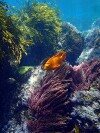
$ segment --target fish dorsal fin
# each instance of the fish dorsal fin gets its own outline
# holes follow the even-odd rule
[[[66,58],[66,52],[64,52],[61,57],[62,60],[65,60]]]
[[[58,51],[60,52],[55,55],[50,58],[59,57],[60,57],[64,54],[62,53],[66,53],[63,51]]]

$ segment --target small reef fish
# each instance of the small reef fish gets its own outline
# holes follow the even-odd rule
[[[64,51],[58,51],[60,52],[50,58],[45,60],[45,64],[43,64],[43,69],[49,71],[53,70],[61,66],[63,62],[64,59],[65,61],[66,57],[66,52]]]

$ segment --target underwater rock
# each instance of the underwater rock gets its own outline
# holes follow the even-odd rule
[[[74,65],[77,58],[78,58],[82,51],[84,46],[84,39],[81,32],[79,32],[76,28],[76,27],[69,23],[66,23],[62,24],[62,31],[56,38],[58,39],[54,39],[54,42],[51,42],[49,45],[47,40],[43,40],[45,41],[39,44],[36,44],[31,46],[28,52],[31,53],[26,56],[23,55],[23,57],[21,61],[21,65],[26,65],[26,61],[27,63],[27,65],[39,65],[43,59],[49,57],[53,54],[57,52],[57,50],[63,49],[64,50],[68,53],[67,56],[67,60],[70,64]],[[51,44],[54,43],[56,40],[56,44],[55,45]]]
[[[7,81],[8,84],[13,84],[17,81],[13,78],[8,78]]]
[[[94,28],[90,30],[89,30],[87,35],[85,36],[84,49],[77,60],[77,63],[81,63],[82,62],[87,61],[94,58],[100,58],[100,28]]]
[[[9,112],[5,112],[9,115],[9,119],[6,119],[6,122],[1,132],[4,133],[28,133],[28,132],[26,128],[26,119],[29,118],[28,115],[28,105],[27,107],[28,100],[31,95],[32,91],[33,93],[34,88],[38,86],[39,87],[41,80],[45,74],[45,72],[39,68],[41,67],[39,66],[31,70],[31,74],[32,75],[28,76],[28,80],[25,80],[27,81],[23,83],[22,81],[19,84],[19,81],[17,81],[19,85],[18,85],[14,94],[13,97],[10,98],[12,102],[11,102],[10,106],[10,110]],[[22,80],[24,79],[25,73],[21,79],[19,80]],[[28,72],[29,71],[27,71],[26,76]],[[30,74],[30,69],[29,72]]]
[[[82,51],[84,46],[84,39],[81,32],[76,29],[76,27],[69,23],[64,23],[62,26],[62,31],[58,38],[58,44],[57,49],[60,50],[58,49],[62,49],[66,50],[67,54],[67,58],[66,58],[69,63],[73,65],[74,65],[77,58],[78,58]]]
[[[80,133],[100,133],[100,91],[98,89],[94,88],[90,88],[90,90],[88,91],[77,91],[73,94],[71,99],[73,103],[73,110],[71,114],[73,118],[74,120],[75,118],[77,122],[80,129]]]
[[[94,28],[98,28],[96,29],[100,28],[100,18],[96,20],[95,20],[92,25],[92,29]]]
[[[4,61],[0,61],[0,122],[1,120],[0,125],[0,133],[1,133],[1,130],[3,126],[7,121],[9,118],[9,113],[7,112],[10,112],[10,106],[12,103],[12,98],[16,92],[17,86],[16,78],[14,76],[14,71],[15,69],[8,64],[10,63],[6,60],[2,60]]]

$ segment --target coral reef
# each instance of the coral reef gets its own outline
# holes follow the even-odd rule
[[[82,32],[79,32],[76,28],[76,27],[71,24],[66,22],[67,23],[63,23],[62,26],[62,31],[59,36],[58,39],[58,49],[62,49],[66,50],[67,54],[67,60],[70,64],[74,65],[77,58],[78,58],[82,51],[84,46],[84,39],[81,33]]]
[[[47,3],[43,2],[39,3],[37,0],[32,3],[25,2],[29,4],[21,9],[15,9],[15,15],[13,11],[9,12],[8,7],[6,3],[0,1],[0,99],[0,133],[27,133],[31,132],[36,133],[62,133],[71,132],[71,133],[75,131],[75,125],[79,127],[80,132],[85,133],[100,133],[100,19],[93,23],[92,28],[85,37],[85,42],[81,33],[74,26],[69,23],[62,24],[60,19],[58,10]],[[66,62],[63,62],[63,65],[51,72],[42,71],[41,66],[35,67],[20,67],[15,71],[19,63],[26,65],[38,65],[45,57],[50,56],[58,50],[66,50],[67,54],[67,61],[74,65],[77,58],[80,54],[80,56],[77,61],[80,65],[76,66],[72,66]],[[24,54],[30,53],[29,56],[22,58],[24,52]],[[27,46],[32,46],[30,47],[27,50]]]
[[[76,86],[75,89],[76,89],[73,94],[71,98],[73,105],[72,118],[76,120],[79,126],[80,130],[80,132],[85,133],[90,133],[88,132],[95,133],[99,133],[100,131],[100,58],[96,59],[93,59],[87,62],[83,63],[78,66],[74,66],[73,69],[78,72],[78,75],[74,76],[76,77],[80,76],[80,80],[81,82],[79,83],[79,79],[76,83],[74,82]],[[80,68],[83,72],[82,75],[79,76],[80,72]],[[78,82],[79,84],[77,85]],[[76,81],[75,79],[74,81]]]

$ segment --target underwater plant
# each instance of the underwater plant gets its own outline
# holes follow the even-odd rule
[[[5,58],[8,60],[12,59],[17,60],[18,64],[19,63],[22,57],[22,53],[28,54],[27,53],[25,49],[26,46],[29,46],[30,42],[27,42],[23,39],[19,37],[22,36],[21,30],[16,26],[14,24],[9,12],[8,8],[6,4],[0,3],[0,60],[1,60]]]
[[[72,69],[67,63],[64,64],[53,72],[54,73],[48,74],[43,78],[40,88],[36,88],[31,97],[29,101],[29,107],[31,111],[32,115],[32,120],[30,120],[28,121],[28,125],[29,129],[31,129],[33,133],[48,133],[57,132],[61,133],[61,132],[65,133],[70,131],[74,128],[72,124],[71,128],[70,125],[71,119],[69,115],[72,107],[70,103],[69,97],[71,93],[71,80],[66,80],[66,75],[69,76],[70,76],[70,72]],[[67,68],[69,69],[66,69]]]
[[[93,59],[89,61],[79,64],[81,65],[75,66],[73,68],[74,72],[73,73],[73,84],[74,82],[73,86],[73,89],[76,90],[89,90],[93,83],[94,84],[98,79],[99,77],[100,79],[100,58],[95,58],[97,59]]]
[[[61,30],[61,20],[59,16],[59,11],[55,8],[50,5],[51,4],[41,2],[33,1],[32,5],[31,3],[27,8],[27,6],[20,10],[19,11],[19,12],[14,15],[12,15],[12,18],[17,26],[21,31],[23,38],[27,40],[31,40],[33,45],[32,46],[29,50],[30,55],[24,58],[28,58],[28,59],[32,57],[34,58],[33,61],[34,63],[39,64],[42,60],[48,56],[49,56],[55,52],[56,50],[57,41],[57,37]],[[30,63],[29,65],[31,65]]]
[[[73,104],[70,100],[70,99],[72,96],[74,94],[79,91],[89,91],[94,81],[95,81],[99,78],[100,72],[100,59],[95,59],[88,62],[83,63],[78,66],[75,66],[73,67],[66,63],[62,63],[64,64],[52,72],[47,74],[43,79],[40,84],[40,87],[35,88],[35,89],[31,96],[29,100],[29,108],[31,112],[32,115],[31,120],[29,120],[27,124],[28,124],[29,129],[31,129],[33,133],[40,133],[59,132],[63,132],[65,133],[70,131],[75,128],[76,121],[77,117],[73,119],[71,116],[71,110],[73,106]],[[72,127],[69,126],[72,125]]]
[[[32,66],[20,66],[22,67],[18,67],[17,71],[20,75],[25,74],[28,70],[29,72],[29,69],[35,68]]]

